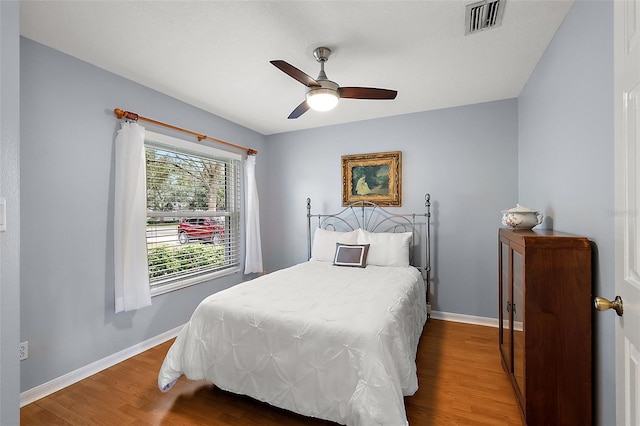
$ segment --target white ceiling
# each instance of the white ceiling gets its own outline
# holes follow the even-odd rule
[[[24,36],[266,135],[328,125],[517,97],[572,4],[570,0],[506,0],[502,26],[465,37],[465,6],[475,0],[398,1],[45,1],[21,0],[21,32]],[[315,78],[320,69],[311,52],[318,46],[328,46],[333,52],[325,68],[328,78],[343,86],[377,87],[398,90],[398,97],[393,101],[343,99],[332,112],[309,111],[294,121],[286,117],[304,99],[305,87],[269,63],[272,59],[283,59]],[[152,118],[148,111],[133,111]],[[127,105],[110,105],[124,109]]]

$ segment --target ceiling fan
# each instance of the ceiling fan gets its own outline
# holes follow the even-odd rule
[[[336,106],[340,98],[382,100],[386,99],[391,100],[397,96],[397,91],[386,89],[362,87],[341,87],[336,83],[328,79],[324,70],[324,65],[331,53],[330,49],[326,47],[318,47],[313,52],[315,58],[320,63],[321,69],[318,77],[314,79],[302,71],[283,60],[275,60],[269,61],[275,66],[307,87],[306,99],[291,112],[287,119],[295,119],[299,117],[311,108],[318,111],[328,111]]]

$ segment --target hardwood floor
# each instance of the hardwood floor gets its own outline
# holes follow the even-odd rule
[[[227,393],[206,382],[194,382],[181,378],[171,391],[163,395],[157,388],[157,372],[171,342],[167,342],[128,360],[22,408],[21,413],[21,426],[40,425],[187,425],[280,426],[284,425],[327,426],[336,424],[305,417],[261,403],[248,397]],[[420,389],[413,396],[404,398],[410,426],[469,425],[522,425],[521,419],[513,391],[500,363],[496,328],[433,320],[425,326],[418,351],[417,363]]]

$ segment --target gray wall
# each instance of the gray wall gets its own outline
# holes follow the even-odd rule
[[[20,223],[19,160],[19,4],[15,1],[0,1],[0,196],[7,200],[7,231],[0,234],[0,425],[17,425],[19,421],[19,363],[18,358],[20,301],[19,296],[20,285],[19,272]]]
[[[519,146],[519,193],[522,204],[541,210],[552,219],[554,229],[586,236],[596,245],[593,294],[610,298],[614,296],[614,218],[606,212],[613,210],[614,175],[613,84],[613,6],[611,1],[579,1],[573,6],[519,98],[518,132]],[[608,425],[615,417],[614,314],[608,313],[594,313],[595,400],[597,425]]]
[[[29,358],[21,362],[21,391],[27,390],[167,331],[186,322],[199,301],[211,293],[239,282],[244,278],[240,274],[152,298],[154,305],[132,313],[114,314],[113,265],[114,140],[119,124],[112,111],[117,107],[262,151],[264,136],[185,104],[27,39],[21,38],[21,107],[21,291],[20,338],[29,341]],[[141,122],[149,130],[159,130]]]
[[[501,218],[500,211],[517,203],[517,103],[514,99],[501,101],[288,133],[268,136],[268,150],[263,157],[269,168],[267,184],[270,203],[262,210],[262,230],[265,242],[278,242],[278,250],[266,250],[265,261],[268,270],[280,269],[306,259],[306,245],[305,199],[311,197],[314,212],[332,212],[341,209],[341,155],[401,150],[403,175],[402,188],[403,206],[391,209],[401,212],[424,212],[424,193],[431,193],[433,201],[433,310],[495,318],[497,309],[497,232]]]

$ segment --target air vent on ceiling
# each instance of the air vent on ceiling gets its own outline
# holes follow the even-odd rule
[[[465,35],[474,33],[499,26],[501,24],[505,0],[484,0],[466,6],[465,26],[466,25]]]

